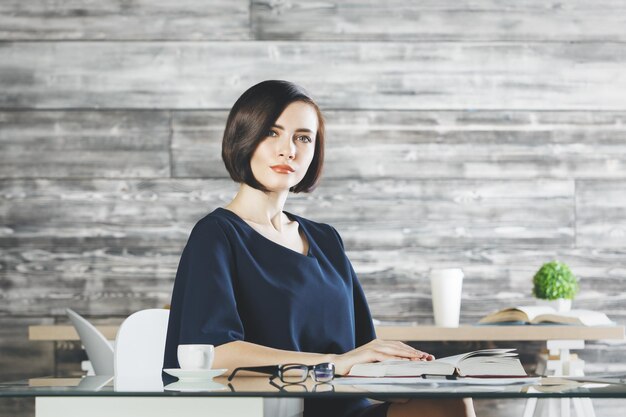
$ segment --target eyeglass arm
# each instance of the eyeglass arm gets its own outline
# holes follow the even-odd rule
[[[267,366],[244,367],[236,367],[227,379],[230,381],[234,378],[235,374],[239,371],[247,371],[256,372],[260,373],[273,375],[277,373],[278,369],[278,365],[271,365]]]

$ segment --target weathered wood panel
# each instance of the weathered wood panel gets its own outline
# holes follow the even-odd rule
[[[160,308],[169,303],[176,270],[186,239],[165,246],[157,241],[152,247],[132,240],[120,239],[113,242],[98,242],[93,238],[89,244],[95,249],[84,248],[79,237],[61,245],[48,246],[41,243],[38,249],[28,249],[25,244],[15,248],[0,248],[3,266],[0,277],[3,287],[1,298],[0,316],[9,316],[13,314],[34,315],[63,315],[69,306],[84,315],[123,316],[145,308]]]
[[[608,181],[578,180],[576,184],[576,241],[577,245],[593,248],[626,248],[626,181]]]
[[[54,345],[50,343],[33,343],[28,340],[28,325],[34,325],[53,324],[53,320],[49,318],[37,317],[21,317],[18,312],[11,317],[0,317],[0,382],[15,380],[44,375],[52,375],[54,371]]]
[[[325,112],[328,125],[325,178],[622,178],[626,177],[626,141],[625,114],[608,112],[504,112],[490,111],[468,112],[440,111],[331,111]],[[178,177],[228,178],[221,159],[221,140],[227,115],[225,111],[174,112],[171,128],[167,111],[16,111],[0,113],[0,177],[40,177],[57,178],[80,177],[150,177],[169,176],[170,134],[173,176]]]
[[[329,111],[325,112],[327,128],[324,178],[395,178],[399,179],[420,178],[619,178],[626,178],[626,113],[600,112],[450,111]],[[172,171],[174,177],[228,177],[221,158],[221,142],[227,116],[226,111],[175,111],[172,115]]]
[[[221,145],[226,122],[228,115],[228,111],[172,111],[172,158],[171,165],[173,177],[195,177],[230,178],[221,157]]]
[[[417,246],[423,247],[501,245],[572,245],[574,236],[573,181],[551,180],[516,181],[476,180],[378,180],[364,181],[356,180],[326,180],[314,194],[295,196],[289,204],[296,213],[336,225],[344,229],[344,237],[348,245],[361,249],[372,248],[399,248]]]
[[[626,173],[626,132],[622,126],[623,114],[607,113],[562,113],[488,112],[343,112],[329,111],[326,115],[329,124],[325,178],[352,177],[443,178],[449,177],[482,178],[584,177],[623,178]],[[167,112],[24,111],[26,112],[0,112],[0,141],[3,151],[0,155],[0,177],[140,177],[168,175],[168,139],[170,131]],[[221,138],[227,113],[222,111],[175,112],[173,125],[172,163],[175,177],[227,177],[221,158]]]
[[[0,240],[10,243],[12,239],[43,239],[40,243],[59,241],[65,238],[79,239],[94,238],[111,239],[134,238],[158,247],[187,237],[191,226],[201,217],[215,207],[231,200],[237,188],[235,183],[230,180],[176,180],[160,179],[138,180],[0,180],[0,217],[2,225]]]
[[[97,39],[122,40],[250,40],[249,0],[213,0],[209,1],[187,0],[110,0],[106,1],[88,0],[57,1],[53,0],[3,0],[0,4],[0,40],[93,40]]]
[[[50,0],[27,1],[7,0],[0,3],[0,39],[13,40],[233,40],[251,39],[251,30],[257,40],[390,40],[401,41],[412,40],[481,41],[488,40],[511,41],[624,41],[624,4],[617,0],[568,2],[566,7],[557,2],[527,1],[520,4],[495,0],[464,3],[435,1],[408,2],[400,0],[382,2],[367,0],[315,3],[299,0],[287,2],[213,0],[209,2],[193,0],[177,1],[169,0],[124,2],[120,0],[104,2],[81,0],[60,3]]]
[[[582,43],[424,42],[417,43],[355,42],[328,43],[318,42],[179,42],[169,43],[147,42],[8,42],[0,44],[0,107],[21,108],[81,108],[228,109],[247,87],[264,79],[290,79],[308,88],[324,108],[379,109],[495,109],[623,110],[626,106],[626,79],[622,76],[626,58],[626,43]]]
[[[24,178],[29,177],[150,177],[170,176],[170,121],[168,112],[155,112],[65,111],[53,112],[29,111],[25,112],[0,112],[0,177]]]
[[[0,204],[3,292],[0,314],[61,314],[68,303],[89,314],[123,314],[148,306],[160,306],[168,301],[179,256],[193,224],[215,207],[228,203],[237,186],[228,180],[2,180],[0,184]],[[573,181],[477,181],[473,180],[433,181],[370,181],[337,180],[325,182],[313,195],[294,196],[287,209],[316,220],[331,223],[339,229],[363,279],[376,311],[395,318],[430,314],[429,299],[414,275],[436,265],[455,264],[458,260],[490,255],[477,255],[477,249],[507,247],[511,254],[498,265],[482,267],[478,259],[477,271],[467,270],[483,279],[507,278],[511,267],[515,271],[520,252],[534,246],[536,259],[520,272],[526,274],[550,256],[541,253],[570,247],[573,241]],[[410,249],[430,251],[431,257],[425,259],[402,252]],[[395,299],[384,297],[380,308],[375,299],[379,294],[388,294],[392,287]],[[488,292],[477,292],[476,301],[494,294],[492,286]],[[505,292],[512,293],[512,288],[503,287]]]
[[[338,41],[355,40],[424,41],[439,40],[464,42],[469,41],[499,40],[504,41],[597,41],[626,40],[626,34],[623,29],[626,24],[626,7],[621,0],[607,0],[595,2],[587,0],[569,1],[565,4],[560,2],[535,0],[520,2],[496,0],[468,1],[459,2],[453,1],[360,0],[313,2],[305,0],[280,1],[252,0],[252,28],[257,39],[270,40],[329,40]]]
[[[574,181],[552,180],[422,180],[418,181],[392,180],[326,180],[314,194],[294,196],[288,207],[305,216],[328,222],[344,228],[347,242],[358,243],[358,248],[399,248],[409,246],[422,246],[426,247],[505,244],[570,245],[574,237]],[[236,184],[229,179],[219,180],[43,180],[0,180],[0,216],[3,226],[0,239],[31,238],[101,237],[155,239],[163,243],[186,236],[189,224],[215,207],[229,202],[236,190]]]

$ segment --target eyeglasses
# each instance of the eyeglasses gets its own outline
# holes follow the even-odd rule
[[[319,382],[314,384],[310,389],[303,383],[285,383],[282,385],[280,385],[271,380],[269,382],[271,386],[272,386],[283,392],[321,392],[319,393],[328,392],[334,392],[336,387],[330,382]]]
[[[335,367],[334,363],[322,363],[315,365],[308,365],[291,363],[289,364],[251,367],[239,367],[234,370],[228,378],[228,382],[232,380],[238,371],[249,371],[270,374],[270,383],[277,377],[284,383],[291,384],[304,382],[312,371],[315,382],[328,382],[334,379],[335,373]]]

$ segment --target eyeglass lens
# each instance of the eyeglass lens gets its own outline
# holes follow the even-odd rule
[[[305,365],[289,365],[282,368],[280,374],[280,378],[283,382],[288,383],[296,383],[303,382],[307,379],[308,373],[308,367]]]
[[[327,382],[333,380],[334,376],[335,369],[334,364],[330,363],[324,363],[322,364],[316,365],[313,369],[315,381],[320,382]]]
[[[279,376],[281,380],[286,383],[298,383],[303,382],[307,379],[310,368],[309,366],[300,364],[290,364],[284,365],[279,369]],[[335,368],[333,363],[322,363],[312,367],[314,380],[318,382],[328,382],[334,379]]]

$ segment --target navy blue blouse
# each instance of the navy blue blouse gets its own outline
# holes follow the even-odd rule
[[[342,354],[376,338],[371,317],[364,294],[346,254],[340,236],[332,226],[316,222],[285,212],[289,218],[298,222],[309,243],[308,254],[304,255],[267,239],[229,209],[217,208],[198,222],[193,229],[181,256],[173,291],[164,360],[164,368],[179,368],[176,351],[179,344],[212,344],[216,346],[233,341],[240,340],[274,348],[294,351]],[[367,400],[349,399],[318,399],[305,401],[305,415],[345,416],[370,404]]]

